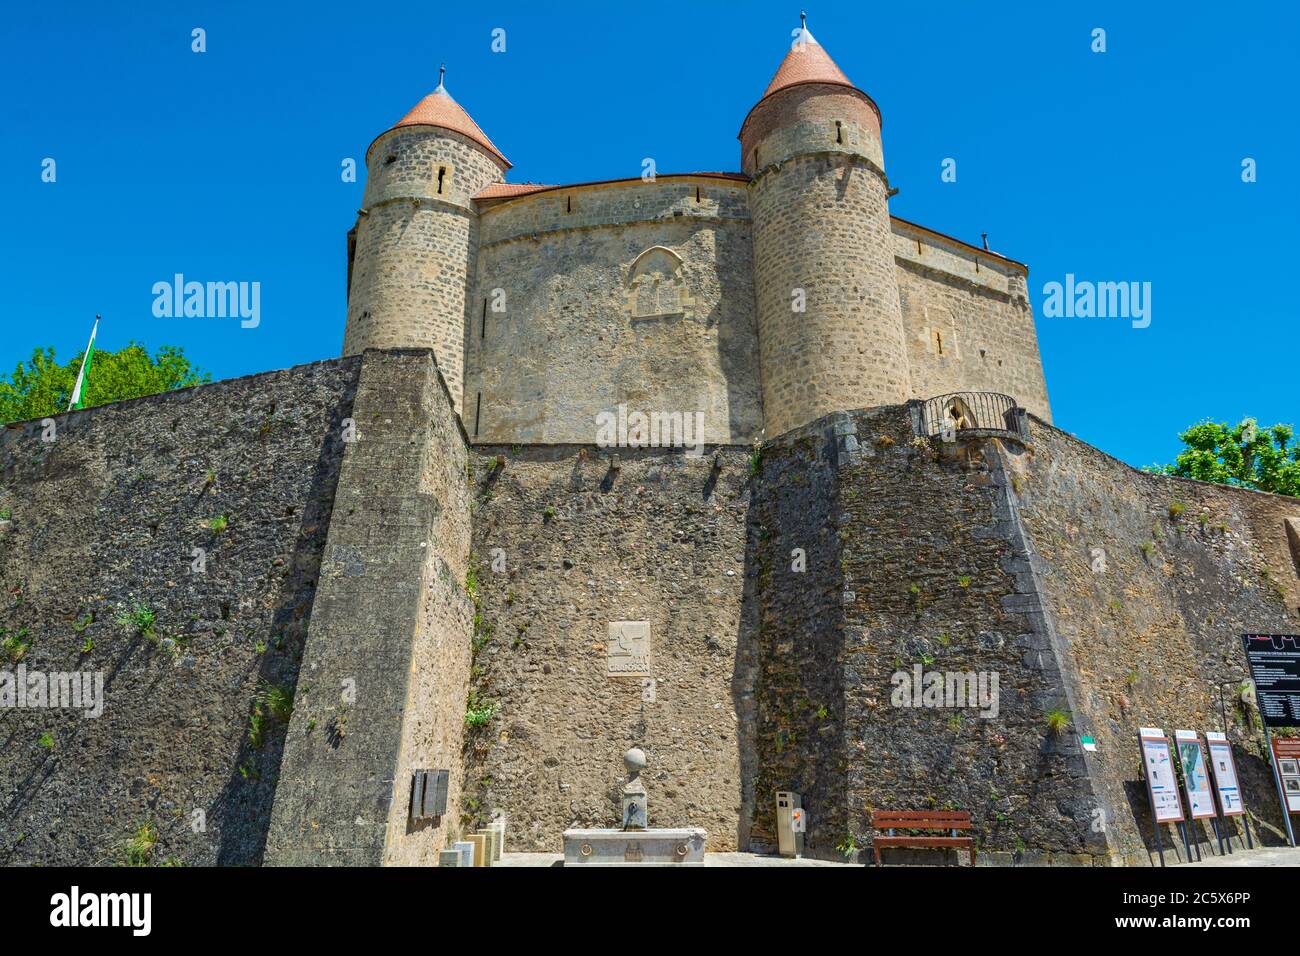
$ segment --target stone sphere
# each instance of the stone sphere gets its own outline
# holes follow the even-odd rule
[[[625,753],[624,758],[625,766],[629,773],[637,773],[646,768],[647,760],[645,753],[640,748],[632,748]]]

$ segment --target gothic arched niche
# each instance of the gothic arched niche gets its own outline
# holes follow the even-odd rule
[[[688,315],[695,301],[689,296],[682,272],[682,260],[674,251],[662,246],[653,246],[643,252],[633,261],[628,278],[627,306],[632,319]]]

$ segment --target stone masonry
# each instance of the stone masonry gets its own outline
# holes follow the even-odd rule
[[[629,409],[702,413],[708,442],[737,445],[773,437],[832,412],[974,389],[1010,393],[1035,414],[1051,416],[1021,263],[890,216],[879,108],[850,82],[805,31],[741,127],[741,172],[669,174],[647,168],[639,178],[559,186],[504,183],[507,162],[442,87],[368,151],[369,182],[355,226],[344,355],[370,348],[433,347],[472,443],[592,443],[600,413]],[[680,291],[681,305],[639,315],[633,307],[639,262],[656,249],[679,264],[664,281]]]

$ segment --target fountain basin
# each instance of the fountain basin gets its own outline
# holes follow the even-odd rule
[[[703,865],[707,833],[703,828],[688,827],[636,830],[594,829],[570,829],[563,832],[564,866],[662,866]]]

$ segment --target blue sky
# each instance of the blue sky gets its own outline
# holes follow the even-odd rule
[[[436,84],[439,61],[448,63],[447,87],[514,163],[509,180],[558,183],[638,176],[644,156],[654,157],[659,172],[737,169],[739,124],[774,72],[798,23],[798,3],[432,4],[389,0],[381,23],[358,3],[52,3],[11,6],[0,42],[0,171],[8,216],[0,241],[4,371],[44,344],[68,358],[83,347],[94,313],[104,314],[100,347],[176,344],[218,379],[337,356],[344,332],[345,232],[353,222],[364,182],[343,183],[340,169]],[[1177,431],[1201,418],[1295,422],[1296,228],[1300,221],[1296,96],[1300,18],[1295,4],[971,3],[879,4],[806,2],[810,29],[849,77],[881,105],[893,213],[973,243],[987,230],[991,247],[1026,263],[1054,417],[1059,426],[1135,465],[1173,458]],[[230,319],[154,318],[151,287],[178,272],[195,279],[261,282],[261,325],[251,330]],[[1151,282],[1151,325],[1137,330],[1127,320],[1042,317],[1043,285],[1068,273],[1087,280]],[[190,51],[194,27],[206,30],[207,53]],[[943,159],[957,160],[957,182],[941,182]],[[1256,160],[1258,182],[1241,182],[1245,157]],[[506,30],[506,53],[491,52],[493,29]],[[56,160],[57,182],[40,181],[46,157]],[[1106,30],[1106,53],[1089,49],[1097,27]]]

